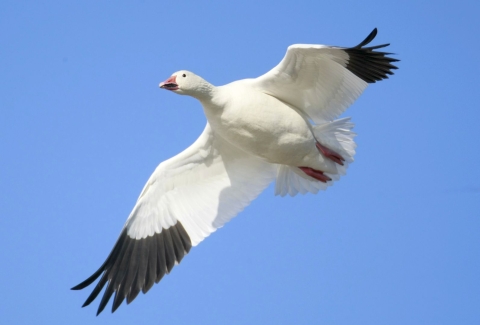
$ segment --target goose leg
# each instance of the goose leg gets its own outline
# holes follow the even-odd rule
[[[306,174],[309,176],[314,178],[322,182],[326,183],[327,181],[331,181],[331,178],[326,175],[321,171],[308,167],[297,167],[299,168]]]
[[[316,146],[319,151],[327,158],[343,166],[343,161],[345,161],[345,160],[341,155],[334,151],[322,145],[318,142],[316,142]]]

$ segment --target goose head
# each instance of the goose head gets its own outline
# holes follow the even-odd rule
[[[182,70],[172,74],[168,79],[160,83],[158,87],[183,95],[187,95],[199,98],[206,96],[208,96],[213,88],[213,86],[205,80],[192,72],[186,70]]]

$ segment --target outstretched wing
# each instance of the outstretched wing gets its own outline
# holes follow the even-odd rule
[[[392,70],[398,68],[391,63],[399,60],[386,56],[392,53],[381,52],[375,50],[388,46],[388,44],[366,47],[375,37],[377,33],[376,27],[363,42],[352,48],[319,45],[299,44],[290,46],[283,60],[274,68],[267,73],[253,80],[253,86],[262,91],[290,104],[303,111],[316,123],[333,120],[346,110],[362,93],[368,84],[384,79],[393,74]]]
[[[115,293],[112,309],[113,313],[126,297],[127,303],[132,302],[141,290],[145,293],[177,264],[190,249],[237,214],[265,189],[275,176],[276,166],[258,159],[231,145],[215,134],[208,125],[194,144],[178,155],[160,164],[147,182],[113,249],[101,267],[90,278],[71,289],[76,290],[83,289],[102,276],[83,306],[87,306],[95,299],[106,284],[106,289],[99,306],[97,315],[103,310],[111,297]]]

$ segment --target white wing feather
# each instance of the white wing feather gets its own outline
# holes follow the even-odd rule
[[[350,56],[341,48],[320,45],[296,44],[289,47],[283,60],[275,67],[265,74],[252,81],[254,87],[286,102],[305,112],[315,123],[320,123],[333,120],[345,111],[361,94],[369,84],[345,68]]]
[[[265,162],[233,146],[218,136],[213,134],[208,124],[196,142],[180,154],[160,164],[148,181],[126,223],[129,237],[139,239],[161,232],[162,228],[167,229],[175,224],[177,220],[181,222],[190,237],[193,246],[195,246],[211,233],[223,225],[242,210],[270,184],[275,177],[276,166]]]

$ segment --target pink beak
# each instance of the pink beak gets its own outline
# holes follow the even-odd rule
[[[176,82],[176,76],[172,76],[166,80],[165,81],[160,83],[159,86],[161,88],[169,90],[178,90],[179,88],[177,83]]]

